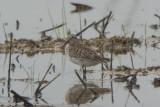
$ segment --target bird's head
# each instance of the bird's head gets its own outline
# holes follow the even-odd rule
[[[78,39],[77,38],[74,34],[70,34],[68,40],[69,45],[74,45],[78,43]]]
[[[78,39],[77,38],[74,34],[70,34],[67,39],[67,41],[63,44],[62,48],[64,49],[66,45],[67,44],[72,45],[76,45],[74,44],[78,43]]]

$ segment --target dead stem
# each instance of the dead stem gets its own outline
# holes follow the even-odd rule
[[[89,28],[96,23],[94,22],[92,23],[85,28],[75,35],[76,36],[78,36]]]
[[[108,16],[105,17],[99,21],[95,24],[95,30],[100,34],[99,38],[104,38],[105,36],[105,30],[106,28],[113,16],[112,15],[112,11],[111,11]],[[100,22],[101,23],[102,21],[102,29],[100,31],[97,27]],[[105,20],[106,20],[106,21],[105,22]]]
[[[113,49],[114,45],[113,47],[114,44],[112,39],[112,44],[111,55],[110,66],[110,70],[112,70],[112,66],[113,54]]]
[[[94,22],[92,23],[85,28],[75,35],[76,38],[78,36],[90,27],[96,23]],[[66,44],[70,41],[68,40],[63,44],[62,49],[65,50],[65,48]]]
[[[104,25],[102,32],[104,34],[106,28],[113,16],[112,15],[112,10],[109,14],[109,15],[105,24]]]
[[[154,14],[156,17],[160,19],[160,16],[156,14]]]
[[[128,83],[127,85],[129,86],[132,85],[132,82],[136,77],[139,71],[138,69],[137,72],[136,72]]]
[[[44,35],[46,32],[56,29],[65,25],[65,23],[60,25],[59,25],[55,27],[53,27],[49,29],[39,32]]]
[[[100,23],[104,21],[105,19],[109,17],[109,15],[107,15],[107,16],[98,21],[95,25],[96,26]]]
[[[35,92],[36,95],[38,93],[41,86],[46,76],[53,64],[51,64],[45,74],[40,83]]]
[[[84,85],[84,86],[86,90],[87,86],[83,80],[81,78],[77,72],[77,70],[75,70],[75,72],[77,76],[83,85]],[[98,95],[97,91],[96,93],[92,88],[89,88],[91,92],[95,95]]]
[[[132,55],[131,51],[130,53],[130,55],[132,66],[133,70],[134,69],[134,65]]]
[[[133,39],[135,34],[135,32],[134,30],[131,36],[131,39]]]
[[[39,92],[40,92],[52,82],[58,77],[60,76],[60,72],[58,75],[49,82],[44,86],[40,89],[39,88]]]
[[[112,103],[114,103],[114,99],[113,90],[113,81],[111,80],[110,82],[111,88],[111,97]],[[110,75],[110,80],[111,78],[112,79],[112,75]]]
[[[104,54],[103,44],[104,43],[100,42],[100,52],[102,57],[104,57],[103,52]],[[104,70],[103,63],[101,63],[101,70]]]
[[[10,77],[11,65],[11,61],[12,47],[12,41],[13,33],[11,31],[10,36],[10,51],[9,58],[9,62],[8,75],[8,97],[10,97]]]
[[[84,81],[83,81],[75,69],[75,72],[77,76],[85,88],[87,88],[87,86]]]
[[[140,102],[140,101],[135,95],[132,91],[132,89],[129,90],[129,91],[131,94],[135,99],[139,104]]]

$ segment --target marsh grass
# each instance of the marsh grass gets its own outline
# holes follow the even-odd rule
[[[62,55],[62,70],[64,74],[66,62],[66,55]]]
[[[55,34],[57,38],[65,38],[66,36],[67,34],[68,36],[68,29],[67,31],[68,27],[67,29],[67,23],[65,22],[67,22],[66,18],[66,14],[65,9],[64,0],[62,0],[62,5],[63,3],[62,8],[62,12],[61,10],[62,16],[62,23],[65,24],[62,29],[62,33],[61,34],[61,29],[60,28],[54,29],[52,31],[51,35]],[[53,27],[57,27],[58,25],[54,23],[53,18],[52,19],[51,14],[49,8],[46,9],[48,9],[48,13],[53,26]],[[66,29],[65,30],[65,28],[66,28]],[[63,35],[63,36],[62,37],[62,35]]]
[[[54,23],[52,18],[51,15],[49,8],[50,7],[47,7],[48,13],[53,27],[54,27]],[[58,35],[56,31],[56,30],[53,29],[53,32],[50,34],[52,35],[54,31],[58,39]]]
[[[65,27],[66,27],[66,31],[67,37],[69,32],[68,29],[67,23],[66,12],[65,7],[64,0],[62,0],[63,4],[63,17],[64,15],[63,20],[66,24]]]
[[[57,38],[66,38],[66,37],[68,34],[68,29],[67,24],[66,13],[65,9],[64,0],[62,0],[62,12],[61,10],[62,16],[62,23],[65,24],[62,28],[62,33],[61,35],[61,31],[60,33],[61,29],[60,28],[53,30],[53,32],[54,30],[57,36]],[[57,25],[56,24],[56,26],[57,26]],[[59,33],[56,33],[57,32]]]
[[[125,37],[127,36],[128,32],[126,32],[125,27],[124,23],[123,25],[122,23],[121,29]]]

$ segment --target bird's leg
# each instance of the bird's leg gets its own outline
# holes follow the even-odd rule
[[[83,80],[86,81],[86,67],[83,67]]]
[[[101,63],[101,70],[105,70],[103,66],[103,63]]]
[[[109,68],[108,63],[104,63],[106,70],[110,69]]]
[[[83,71],[83,67],[80,67],[80,71]]]

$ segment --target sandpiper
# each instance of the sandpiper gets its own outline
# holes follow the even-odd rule
[[[74,36],[76,35],[71,34],[70,33],[69,38],[67,41],[69,45],[68,48],[68,52],[67,52],[69,57],[72,62],[82,67],[84,74],[86,73],[86,70],[83,70],[87,67],[94,66],[100,63],[106,63],[110,61],[110,59],[109,58],[105,58],[99,55],[94,51],[92,49],[88,48],[81,44],[79,40]]]

